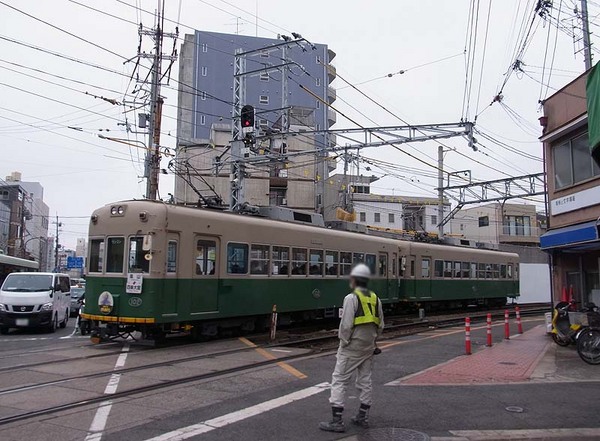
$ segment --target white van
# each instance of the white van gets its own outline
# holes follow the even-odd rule
[[[7,334],[10,328],[25,328],[40,327],[54,333],[58,326],[62,328],[66,327],[69,318],[70,298],[70,280],[68,274],[15,272],[7,276],[0,288],[0,334]]]

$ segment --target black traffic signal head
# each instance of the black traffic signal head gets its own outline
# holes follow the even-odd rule
[[[247,128],[253,128],[254,126],[255,113],[254,112],[254,107],[250,105],[246,105],[242,107],[241,112],[241,125],[242,129]]]

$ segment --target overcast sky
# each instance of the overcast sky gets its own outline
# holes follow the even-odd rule
[[[64,216],[63,242],[73,248],[76,238],[87,236],[87,219],[93,209],[113,201],[143,197],[146,183],[141,182],[143,150],[97,138],[98,133],[125,139],[122,109],[92,95],[122,100],[134,63],[123,64],[124,58],[135,57],[138,41],[136,22],[151,26],[153,17],[131,6],[154,12],[157,1],[141,0],[72,0],[1,0],[39,19],[106,49],[96,47],[0,4],[0,144],[2,151],[0,178],[20,170],[24,180],[41,181],[52,215]],[[465,56],[470,0],[301,1],[168,0],[165,16],[180,23],[181,35],[196,29],[272,37],[294,31],[315,42],[324,43],[337,53],[334,63],[339,74],[351,82],[359,83],[402,70],[407,72],[362,84],[358,87],[396,115],[413,124],[457,122],[462,118],[465,86]],[[492,101],[513,58],[521,23],[535,1],[492,0],[487,40],[485,33],[490,0],[481,0],[469,116],[471,120],[478,113],[477,128],[525,153],[541,158],[538,102],[583,72],[584,66],[579,44],[555,27],[537,19],[530,44],[523,58],[525,73],[512,74],[503,92],[503,105],[486,106]],[[482,165],[451,151],[445,156],[448,170],[470,169],[478,181],[542,171],[542,164],[481,139],[480,153],[473,153],[462,138],[443,141]],[[428,171],[387,176],[374,184],[374,192],[434,196],[435,171],[390,147],[366,149],[363,155]],[[380,125],[399,125],[399,120],[337,79],[333,85],[338,88],[338,96]],[[167,105],[164,109],[162,146],[175,147],[176,91],[163,88]],[[558,5],[562,6],[560,21],[568,32],[577,22],[570,19],[575,1],[554,1],[553,17],[558,18]],[[437,156],[437,142],[424,142],[405,149],[430,163]],[[92,63],[108,70],[89,67],[10,42],[8,38]],[[376,125],[338,98],[333,106],[365,126]],[[596,2],[590,2],[591,31],[596,31],[600,8]],[[172,191],[173,177],[162,175],[160,189],[163,198]],[[338,115],[336,128],[353,126]],[[547,83],[552,60],[553,66],[549,87],[541,87],[540,81]],[[96,7],[115,18],[86,8],[79,4]],[[174,23],[167,24],[165,31],[174,31]],[[81,83],[61,79],[44,73],[61,76]],[[384,171],[373,169],[373,174],[384,175]],[[177,79],[177,65],[172,76]],[[258,11],[258,28],[254,15]]]

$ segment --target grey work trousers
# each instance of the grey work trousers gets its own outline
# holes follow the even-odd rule
[[[347,356],[341,350],[337,355],[337,360],[332,377],[330,402],[333,407],[344,407],[345,398],[347,389],[353,375],[356,371],[356,377],[355,386],[360,391],[359,398],[361,404],[372,405],[372,372],[373,354],[360,358]]]

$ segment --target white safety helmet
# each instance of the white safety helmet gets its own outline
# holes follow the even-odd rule
[[[350,277],[360,278],[363,279],[367,279],[367,280],[371,278],[371,272],[368,266],[362,263],[360,263],[355,266],[351,269]]]

